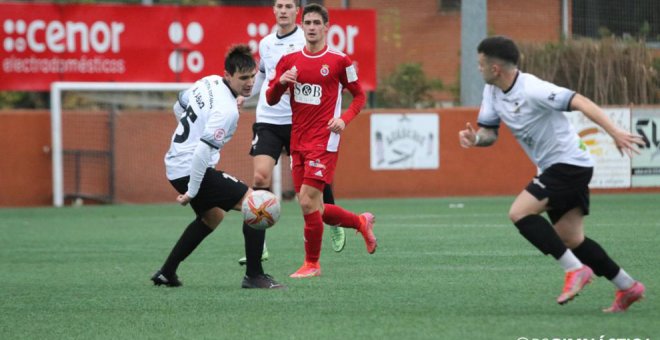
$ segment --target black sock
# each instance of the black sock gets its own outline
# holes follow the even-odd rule
[[[323,194],[323,202],[326,204],[335,204],[334,196],[333,194],[332,187],[330,184],[326,184],[324,187]]]
[[[539,250],[546,255],[550,254],[556,259],[558,259],[566,252],[567,248],[561,240],[552,226],[547,220],[539,215],[528,215],[516,222],[515,225],[523,236]]]
[[[252,187],[252,189],[256,191],[257,190],[265,190],[271,192],[272,192],[271,187]],[[263,237],[263,245],[262,250],[263,252],[263,247],[265,247],[265,234]],[[261,273],[263,273],[263,270],[261,270]],[[246,226],[244,223],[244,227]],[[246,253],[247,255],[247,252]],[[260,263],[260,260],[259,261]],[[247,266],[246,267],[247,269]]]
[[[244,223],[243,224],[243,231],[245,247],[246,263],[246,275],[253,277],[264,273],[261,260],[265,238],[265,230],[258,230],[251,227]]]
[[[591,268],[597,276],[603,276],[610,280],[611,280],[618,274],[620,267],[615,263],[598,243],[590,239],[585,237],[585,239],[579,246],[572,250],[573,252],[579,260]]]
[[[180,263],[186,259],[196,248],[213,230],[210,228],[198,217],[192,222],[187,227],[171,251],[162,268],[161,269],[165,275],[170,275],[175,274]]]

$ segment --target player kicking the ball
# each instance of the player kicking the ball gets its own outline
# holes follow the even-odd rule
[[[181,93],[173,108],[179,123],[172,138],[170,148],[165,157],[167,178],[179,194],[176,200],[182,205],[190,204],[196,215],[180,237],[161,268],[151,278],[154,284],[175,287],[182,285],[176,273],[178,267],[212,231],[216,229],[223,219],[226,212],[230,210],[241,210],[242,202],[251,191],[244,183],[226,173],[214,169],[220,158],[219,152],[235,133],[239,117],[237,95],[248,96],[253,88],[256,71],[256,65],[248,45],[239,45],[231,48],[225,59],[225,73],[223,77],[213,75],[202,78],[189,89]],[[263,288],[268,289],[285,287],[264,273],[260,259],[266,231],[254,229],[244,224],[243,231],[247,261],[246,272],[242,284],[242,288]]]
[[[305,35],[306,43],[303,50],[284,55],[279,61],[266,93],[268,105],[276,105],[286,92],[290,93],[290,102],[292,110],[291,153],[293,182],[304,217],[305,263],[290,277],[299,278],[318,276],[322,273],[319,264],[324,223],[355,229],[363,235],[368,253],[374,253],[377,246],[376,238],[373,233],[374,217],[371,213],[365,213],[359,216],[336,205],[323,203],[322,195],[324,187],[332,182],[337,161],[340,134],[361,109],[365,102],[365,96],[358,80],[357,73],[350,59],[345,54],[329,49],[326,43],[326,36],[328,29],[328,12],[322,5],[310,4],[303,8],[302,27]],[[353,96],[353,101],[345,113],[341,113],[341,93],[343,88],[348,89]]]
[[[484,39],[478,47],[479,59],[479,69],[486,83],[478,119],[479,129],[476,133],[468,122],[466,129],[459,132],[460,145],[466,148],[491,146],[497,139],[497,133],[501,120],[507,125],[527,154],[541,171],[516,198],[509,211],[509,217],[522,235],[543,253],[552,255],[566,272],[564,289],[557,299],[558,304],[564,304],[573,299],[591,279],[593,275],[603,276],[612,282],[617,289],[613,304],[604,312],[622,312],[644,296],[645,287],[617,265],[597,242],[584,235],[583,217],[589,213],[589,184],[593,171],[593,162],[588,151],[562,112],[578,110],[601,127],[612,137],[618,149],[630,156],[636,151],[635,144],[644,145],[641,137],[633,135],[615,126],[596,104],[587,98],[568,89],[560,87],[518,70],[519,52],[514,42],[506,37],[498,36]],[[546,211],[550,222],[541,216]]]

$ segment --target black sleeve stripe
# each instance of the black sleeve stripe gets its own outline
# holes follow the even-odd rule
[[[219,147],[206,140],[202,139],[200,139],[200,141],[217,150],[219,150]]]
[[[568,101],[566,110],[564,111],[569,112],[571,111],[571,103],[573,99],[577,94],[577,92],[574,92],[571,97],[570,97]]]
[[[488,125],[481,123],[478,122],[477,125],[484,128],[491,129],[499,129],[499,125]]]

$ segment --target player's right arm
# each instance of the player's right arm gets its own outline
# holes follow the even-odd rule
[[[466,129],[459,131],[459,142],[462,147],[467,148],[477,146],[484,147],[489,146],[495,143],[498,136],[497,129],[493,128],[484,127],[480,127],[476,132],[470,123],[466,123]]]
[[[479,130],[475,131],[470,123],[466,123],[466,129],[459,131],[459,143],[464,148],[475,147],[473,146],[485,147],[493,145],[496,141],[498,136],[498,130],[500,122],[500,118],[496,113],[492,105],[493,89],[492,85],[486,85],[482,95],[482,101],[478,117]]]
[[[263,85],[266,78],[266,72],[264,63],[262,58],[259,64],[259,70],[256,75],[255,80],[255,82],[250,95],[248,98],[251,98],[260,93]]]
[[[204,129],[202,136],[196,146],[192,159],[190,178],[186,195],[191,198],[194,198],[198,192],[203,178],[206,171],[211,165],[212,159],[215,152],[219,152],[224,146],[233,136],[233,130],[237,123],[238,117],[238,112],[233,108],[225,108],[226,112],[217,112],[212,113]]]
[[[209,167],[212,157],[212,155],[215,149],[201,140],[196,146],[195,150],[192,157],[190,179],[188,185],[188,189],[186,193],[177,197],[177,201],[184,206],[198,194],[201,183],[207,168]]]

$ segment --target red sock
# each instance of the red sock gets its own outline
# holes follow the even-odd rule
[[[349,228],[358,229],[360,224],[359,216],[336,205],[330,204],[324,204],[323,222],[329,225],[345,227]]]
[[[308,262],[313,262],[315,263],[319,261],[322,243],[323,227],[323,221],[319,210],[304,216],[305,225],[304,229],[305,247],[305,260]]]

